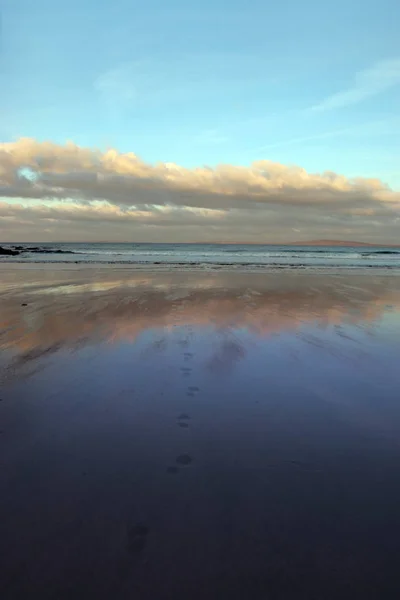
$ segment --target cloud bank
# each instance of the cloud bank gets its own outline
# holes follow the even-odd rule
[[[62,145],[22,138],[16,142],[0,144],[0,226],[0,233],[2,241],[61,239],[65,240],[160,241],[241,241],[280,242],[316,238],[352,238],[380,242],[397,242],[400,220],[400,196],[378,179],[358,178],[350,179],[330,171],[319,174],[309,173],[302,168],[264,160],[255,162],[249,166],[220,165],[214,168],[204,167],[189,169],[170,163],[148,164],[132,153],[122,154],[113,149],[103,152],[69,143]]]

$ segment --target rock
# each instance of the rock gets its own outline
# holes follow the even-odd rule
[[[27,248],[26,251],[33,253],[53,254],[57,253],[58,254],[74,254],[74,252],[73,251],[57,249],[46,248],[34,247],[30,247],[32,248]]]
[[[12,250],[7,248],[4,248],[0,246],[0,255],[13,256],[19,255],[20,253],[20,252],[16,250]]]
[[[52,254],[72,254],[76,253],[70,250],[65,250],[57,248],[53,248],[34,246],[13,245],[9,248],[0,247],[0,254],[7,255],[17,255],[21,253],[29,253]]]

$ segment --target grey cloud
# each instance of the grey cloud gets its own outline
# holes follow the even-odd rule
[[[373,241],[384,241],[391,237],[395,240],[399,225],[394,222],[392,215],[385,213],[373,216],[336,215],[326,214],[321,210],[316,211],[309,207],[300,212],[283,212],[277,209],[249,212],[243,209],[232,209],[228,211],[209,211],[203,212],[185,207],[169,208],[167,212],[156,208],[149,207],[144,210],[126,210],[105,205],[92,206],[73,205],[41,206],[25,206],[0,202],[0,229],[3,239],[8,236],[9,241],[20,239],[50,239],[93,240],[100,239],[104,240],[169,241],[265,241],[278,242],[288,238],[293,239],[292,227],[301,228],[301,235],[296,233],[296,239],[307,239],[315,237],[341,238],[350,228],[356,240],[367,237]],[[377,222],[379,226],[371,226]]]
[[[213,169],[208,167],[187,169],[171,163],[146,164],[133,153],[120,154],[114,150],[104,152],[79,147],[71,143],[62,146],[50,143],[40,143],[31,139],[22,139],[14,143],[0,144],[0,198],[20,198],[25,206],[3,202],[0,206],[0,228],[5,219],[22,220],[31,219],[39,240],[41,230],[49,222],[63,231],[65,223],[89,223],[97,230],[103,227],[108,236],[111,223],[115,239],[127,239],[127,232],[141,236],[149,236],[149,230],[158,230],[154,237],[192,241],[195,234],[196,239],[218,240],[275,241],[288,240],[288,229],[300,226],[307,238],[319,236],[328,230],[333,237],[340,237],[344,228],[352,228],[355,237],[380,235],[383,242],[387,235],[394,235],[395,217],[400,214],[400,194],[393,191],[378,179],[348,178],[330,171],[320,174],[312,174],[299,167],[287,166],[269,161],[258,161],[247,167],[221,165]],[[186,227],[191,229],[190,236],[185,232]],[[29,200],[35,201],[30,207]]]

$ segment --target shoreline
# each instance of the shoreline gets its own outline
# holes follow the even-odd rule
[[[14,267],[18,270],[43,268],[48,269],[61,270],[69,268],[77,270],[87,268],[87,270],[117,268],[123,270],[161,272],[216,272],[247,273],[290,272],[305,272],[327,274],[365,273],[371,274],[381,274],[386,271],[392,275],[400,274],[400,266],[395,266],[386,265],[382,266],[372,265],[359,266],[325,265],[284,264],[234,263],[195,263],[183,262],[173,263],[118,261],[101,262],[89,261],[59,261],[53,260],[45,261],[28,260],[0,260],[0,268],[4,265],[8,271]]]

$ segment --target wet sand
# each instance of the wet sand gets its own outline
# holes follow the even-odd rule
[[[312,274],[301,272],[267,273],[135,272],[128,268],[20,267],[3,268],[0,281],[0,556],[0,594],[3,599],[208,599],[397,599],[400,594],[400,309],[400,277],[386,273]]]

